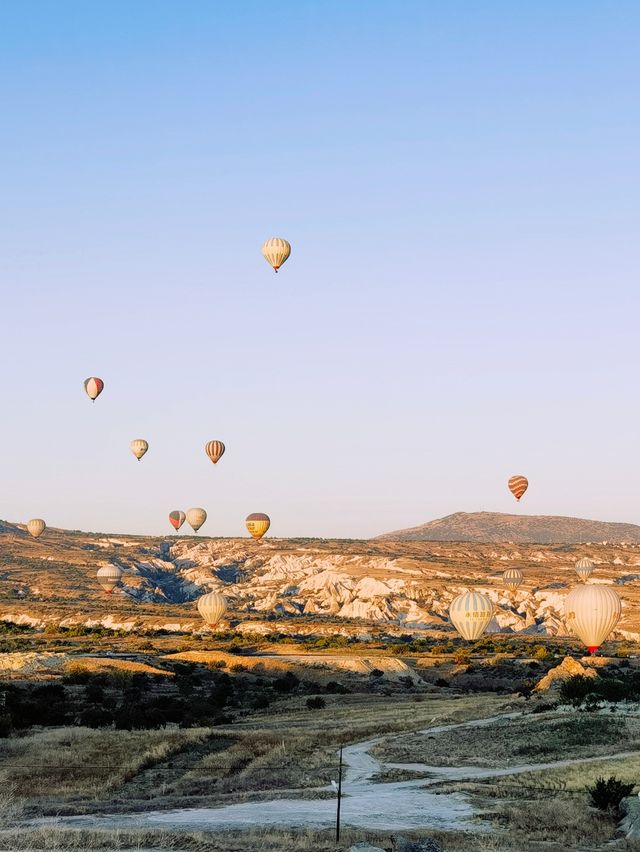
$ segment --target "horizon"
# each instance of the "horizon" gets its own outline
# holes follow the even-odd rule
[[[162,535],[174,506],[206,507],[209,527],[223,535],[242,534],[244,517],[255,510],[270,514],[273,533],[284,537],[365,538],[451,514],[463,498],[483,510],[640,522],[635,387],[638,244],[637,142],[640,126],[629,82],[640,70],[635,38],[640,8],[623,2],[613,13],[590,1],[579,12],[544,0],[533,9],[502,4],[440,6],[407,0],[399,16],[390,4],[234,4],[111,3],[108,7],[65,0],[57,5],[6,3],[0,11],[4,40],[2,85],[6,117],[3,233],[4,335],[0,516],[44,519],[52,526]],[[260,256],[260,244],[271,235],[289,239],[292,255],[276,276]],[[531,486],[518,509],[505,483],[515,473],[527,474]],[[214,468],[203,452],[209,439],[224,440],[228,451]],[[105,390],[93,405],[81,385],[92,374],[105,380]],[[139,464],[129,451],[129,440],[147,438],[151,449]]]

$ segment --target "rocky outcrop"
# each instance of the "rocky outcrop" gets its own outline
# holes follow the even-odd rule
[[[541,692],[556,689],[560,683],[578,675],[595,679],[598,675],[594,668],[583,666],[580,662],[567,655],[559,665],[549,670],[541,679],[535,687],[535,691]]]

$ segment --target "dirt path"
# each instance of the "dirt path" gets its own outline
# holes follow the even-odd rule
[[[537,764],[523,764],[500,769],[471,766],[445,767],[422,764],[380,764],[369,751],[384,739],[379,737],[345,747],[343,757],[346,768],[343,787],[344,795],[342,810],[344,824],[355,827],[384,830],[434,829],[488,831],[492,827],[482,820],[464,793],[435,793],[428,788],[440,782],[483,779],[565,767],[577,764],[620,759],[639,755],[640,751],[629,751],[607,756],[577,758]],[[110,829],[145,828],[168,828],[188,831],[208,829],[248,828],[257,826],[326,827],[335,823],[336,798],[310,799],[280,799],[242,803],[211,808],[188,808],[132,814],[94,815],[38,819],[30,822],[31,826],[44,824],[68,827]],[[419,734],[434,734],[454,729],[487,726],[499,720],[520,717],[520,712],[423,729]],[[372,779],[386,768],[424,773],[424,777],[398,782],[375,783]]]

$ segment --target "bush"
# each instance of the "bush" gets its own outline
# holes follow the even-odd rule
[[[311,710],[320,709],[324,709],[326,705],[325,700],[320,696],[315,696],[307,699],[306,703],[307,709]]]
[[[456,651],[453,658],[456,665],[469,665],[471,658],[470,653],[465,649],[461,649]]]
[[[626,784],[614,776],[610,776],[608,779],[598,778],[593,786],[588,788],[592,804],[597,808],[602,811],[612,812],[617,813],[622,800],[631,794],[634,784]]]
[[[372,678],[379,679],[383,677],[384,676],[384,672],[380,669],[374,668],[370,673],[370,677]]]
[[[5,715],[0,715],[0,738],[4,738],[9,737],[11,733],[13,728],[11,716],[7,714],[3,714]]]

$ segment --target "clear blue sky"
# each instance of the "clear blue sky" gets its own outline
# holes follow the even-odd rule
[[[163,533],[171,509],[202,505],[210,512],[203,534],[243,534],[246,513],[268,511],[274,535],[367,536],[460,510],[517,510],[505,484],[511,473],[528,474],[532,486],[517,511],[640,522],[639,339],[640,60],[637,41],[640,7],[636,2],[430,2],[426,0],[235,2],[207,0],[7,0],[0,6],[1,202],[0,516],[17,522],[41,515],[52,525],[103,531]],[[277,235],[291,240],[293,256],[276,277],[259,254],[263,239]],[[215,469],[202,452],[211,437],[225,440],[228,452]],[[90,374],[104,378],[106,390],[93,406],[81,386]],[[151,451],[137,464],[127,447],[133,437],[146,437]]]

